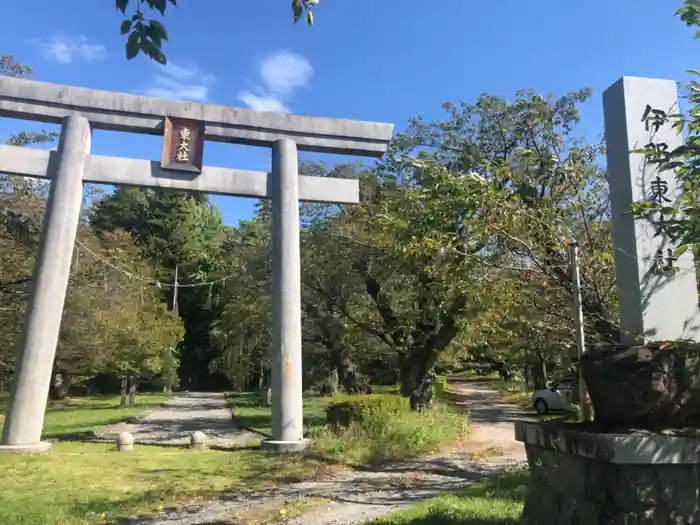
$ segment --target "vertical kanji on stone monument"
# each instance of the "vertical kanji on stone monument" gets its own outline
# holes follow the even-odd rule
[[[682,193],[682,185],[677,181],[672,161],[672,152],[683,143],[669,118],[678,113],[678,90],[674,81],[631,77],[623,77],[604,93],[605,134],[607,150],[614,250],[620,311],[621,343],[631,343],[685,339],[700,340],[700,314],[692,249],[680,254],[675,240],[668,235],[666,228],[670,209],[675,207]],[[633,208],[636,203],[653,203],[657,211],[647,216],[636,215]]]

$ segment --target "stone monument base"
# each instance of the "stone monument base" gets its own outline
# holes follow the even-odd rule
[[[299,441],[288,441],[266,440],[261,440],[261,449],[264,451],[274,453],[294,453],[303,451],[310,445],[310,440],[306,439]]]
[[[29,445],[0,445],[0,454],[5,453],[19,453],[32,454],[43,453],[47,452],[52,448],[53,444],[52,442],[43,441],[41,442]]]
[[[520,422],[516,424],[516,439],[525,444],[531,477],[521,520],[521,525],[562,525],[566,524],[589,525],[668,525],[700,523],[700,439],[693,437],[670,437],[650,433],[608,434],[595,432],[591,425],[568,424],[559,422],[539,423]]]

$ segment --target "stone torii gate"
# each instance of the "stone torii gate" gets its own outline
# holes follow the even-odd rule
[[[274,451],[300,451],[307,443],[303,438],[299,221],[299,201],[353,204],[359,202],[359,181],[298,175],[298,150],[375,157],[383,155],[394,130],[392,124],[364,122],[284,114],[154,98],[3,77],[0,81],[0,116],[62,125],[58,151],[0,146],[0,173],[51,179],[51,186],[20,346],[16,352],[15,369],[0,451],[43,452],[52,446],[41,439],[45,411],[83,196],[84,182],[175,189],[225,195],[272,199],[273,217],[273,407],[272,439],[263,442],[263,446]],[[92,128],[164,136],[161,162],[94,155],[90,154]],[[268,147],[272,148],[272,173],[201,166],[205,140]]]

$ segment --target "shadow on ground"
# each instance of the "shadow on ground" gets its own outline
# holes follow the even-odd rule
[[[355,474],[349,475],[347,479],[293,483],[279,486],[275,488],[250,494],[235,493],[218,495],[216,502],[203,507],[191,507],[184,506],[167,509],[159,516],[143,516],[132,518],[120,518],[109,525],[161,525],[167,523],[186,523],[185,517],[196,512],[198,517],[193,523],[212,525],[223,522],[229,525],[234,522],[222,520],[221,515],[229,515],[253,506],[273,505],[301,498],[322,498],[332,503],[382,507],[400,507],[421,502],[434,497],[448,493],[458,493],[474,483],[494,474],[492,469],[484,468],[465,471],[452,470],[450,476],[445,476],[441,479],[431,478],[415,478],[407,479],[403,476],[389,476],[395,479],[387,479],[387,475]],[[90,508],[99,508],[101,502],[90,502]],[[434,522],[425,523],[453,523],[449,521]],[[490,496],[484,491],[483,497]],[[212,518],[207,522],[207,515]]]
[[[524,412],[522,408],[514,404],[504,401],[502,394],[496,391],[484,389],[479,390],[471,390],[468,401],[464,395],[457,392],[447,392],[446,395],[449,402],[454,406],[462,408],[469,413],[470,422],[473,424],[489,424],[494,422],[505,423],[513,423],[527,419],[532,415]]]

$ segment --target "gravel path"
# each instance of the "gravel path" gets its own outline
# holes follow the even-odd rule
[[[471,383],[452,383],[450,387],[461,399],[457,403],[469,411],[472,425],[472,439],[457,450],[414,461],[385,466],[375,470],[358,470],[337,475],[330,479],[290,484],[266,491],[249,494],[235,494],[225,495],[208,505],[164,512],[156,516],[119,521],[119,525],[236,525],[235,515],[258,509],[278,507],[285,503],[304,498],[321,498],[322,504],[316,505],[301,517],[284,521],[285,525],[357,525],[404,508],[413,503],[447,492],[462,488],[487,476],[523,464],[526,459],[523,445],[514,440],[514,422],[526,417],[519,408],[503,402],[501,396],[483,384]],[[213,406],[211,394],[193,394],[189,402],[173,403],[171,409],[186,414],[194,410],[192,398],[202,405],[205,398]],[[183,416],[161,416],[157,410],[151,417],[176,419],[175,430],[191,424],[198,418]],[[149,431],[143,429],[140,435],[161,436],[156,429]],[[206,414],[218,414],[211,405]]]
[[[118,424],[99,432],[98,438],[112,441],[122,432],[128,432],[132,434],[136,443],[143,443],[169,445],[189,445],[190,437],[195,431],[203,431],[207,437],[207,443],[211,448],[228,449],[244,443],[261,440],[259,435],[239,429],[235,425],[224,393],[187,393],[168,402],[136,421]]]

